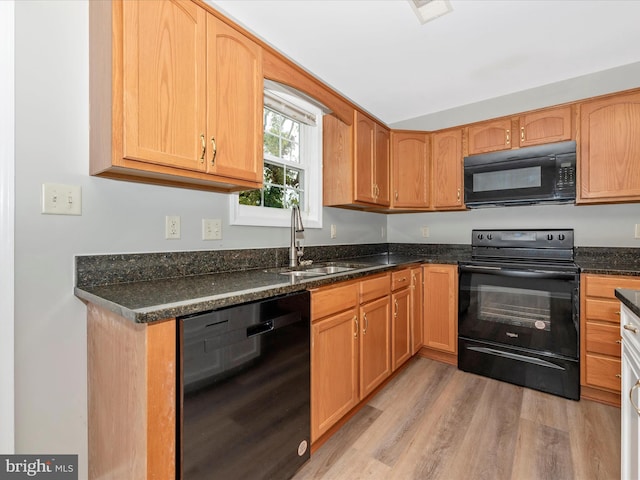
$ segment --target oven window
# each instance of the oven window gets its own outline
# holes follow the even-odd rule
[[[473,192],[483,192],[529,188],[540,187],[542,171],[540,166],[532,166],[532,167],[477,173],[473,173]]]
[[[551,331],[551,292],[502,286],[486,285],[478,285],[478,316],[480,320],[546,331]]]

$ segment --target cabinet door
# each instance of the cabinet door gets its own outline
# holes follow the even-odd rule
[[[411,304],[410,288],[403,288],[393,293],[391,297],[392,319],[392,346],[391,350],[392,364],[392,371],[394,371],[411,357],[411,326],[410,322]]]
[[[123,97],[123,156],[129,159],[192,170],[205,170],[203,144],[206,133],[206,12],[192,2],[171,0],[164,2],[123,2],[123,63],[122,67]]]
[[[312,442],[316,440],[358,403],[358,339],[359,333],[357,311],[354,307],[354,309],[331,316],[312,324],[311,371],[311,436]]]
[[[392,167],[393,171],[392,204],[393,208],[429,208],[429,201],[428,175],[429,171],[429,134],[413,132],[393,132],[392,137]]]
[[[374,185],[375,201],[377,205],[390,206],[390,197],[389,188],[390,182],[389,178],[390,168],[390,131],[376,123],[375,132],[375,144]]]
[[[376,125],[373,120],[358,111],[355,111],[354,130],[354,172],[355,191],[354,200],[362,202],[375,203],[374,178],[374,155],[375,133]]]
[[[432,153],[433,173],[432,179],[433,189],[433,206],[437,209],[464,208],[463,201],[463,165],[462,142],[462,130],[457,129],[433,133],[432,138]]]
[[[390,297],[386,296],[360,306],[360,375],[360,399],[364,399],[369,394],[391,374],[390,343]]]
[[[475,124],[468,127],[468,143],[469,155],[484,153],[495,151],[512,149],[511,119],[502,119]]]
[[[220,176],[262,183],[263,169],[263,95],[262,48],[212,15],[207,15],[207,75],[209,83],[207,90],[207,171]]]
[[[617,201],[638,201],[640,197],[640,93],[632,93],[583,103],[580,107],[580,119],[579,171],[580,185],[578,203]]]
[[[457,265],[425,265],[423,268],[424,280],[424,346],[450,353],[457,353]]]
[[[352,126],[345,123],[333,115],[324,115],[323,120],[323,195],[323,205],[329,206],[350,204],[353,200],[354,180],[352,142]]]
[[[572,125],[571,107],[567,106],[532,113],[521,116],[519,121],[520,127],[520,147],[570,140],[572,137]]]
[[[411,293],[411,354],[414,355],[419,351],[423,344],[423,299],[422,280],[423,276],[421,267],[416,267],[411,269],[411,285],[410,289]]]

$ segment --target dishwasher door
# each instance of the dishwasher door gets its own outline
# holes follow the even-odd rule
[[[302,292],[178,319],[181,373],[179,377],[178,472],[183,480],[216,479],[289,479],[310,456],[310,292]]]

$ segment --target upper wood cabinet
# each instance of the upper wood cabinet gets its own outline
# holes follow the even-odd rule
[[[328,206],[346,206],[370,209],[389,206],[389,177],[390,133],[388,129],[355,109],[353,125],[349,125],[333,115],[325,115],[323,119],[323,205]]]
[[[262,110],[263,84],[261,47],[191,1],[168,0],[163,2],[91,2],[90,7],[90,158],[92,175],[210,190],[228,191],[259,187],[262,182]]]
[[[426,209],[430,207],[429,188],[430,154],[429,134],[425,132],[403,131],[391,131],[392,192],[391,201],[392,208]]]
[[[572,106],[562,106],[529,112],[516,117],[492,120],[471,125],[467,127],[468,145],[468,154],[472,155],[515,148],[569,140],[573,138],[572,119]]]
[[[569,140],[573,138],[572,119],[572,110],[571,106],[563,106],[565,107],[552,108],[524,114],[519,117],[519,146],[522,147]]]
[[[619,202],[640,200],[640,92],[615,95],[582,103],[580,107],[579,170],[579,186],[577,203]]]
[[[356,110],[354,121],[354,157],[355,201],[385,206],[389,206],[389,131],[367,116]]]
[[[462,129],[452,129],[432,133],[432,183],[433,207],[437,210],[443,210],[464,209],[463,164],[462,141]]]
[[[508,149],[512,148],[512,144],[511,119],[499,119],[473,124],[467,128],[468,145],[469,155],[484,153]]]

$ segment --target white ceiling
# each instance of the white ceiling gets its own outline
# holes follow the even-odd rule
[[[407,0],[207,0],[210,4],[236,21],[379,119],[388,124],[640,61],[640,0],[451,0],[452,12],[421,26]]]

